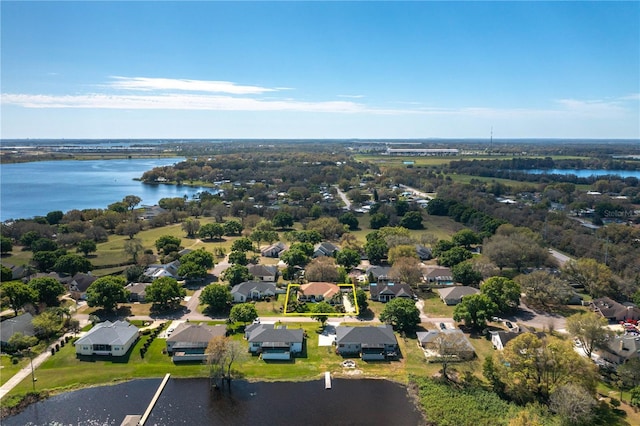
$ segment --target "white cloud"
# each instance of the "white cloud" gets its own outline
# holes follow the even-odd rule
[[[337,95],[337,97],[343,98],[347,98],[358,99],[366,97],[363,95]]]
[[[173,90],[199,92],[227,93],[237,95],[243,95],[260,94],[285,89],[283,88],[270,88],[248,85],[239,85],[235,83],[226,81],[202,80],[161,78],[112,76],[112,82],[107,83],[108,87],[116,89],[144,91],[169,91]]]

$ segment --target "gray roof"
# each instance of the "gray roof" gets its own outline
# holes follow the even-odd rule
[[[456,339],[458,350],[463,348],[474,352],[474,348],[461,330],[456,328],[457,329],[435,330],[428,330],[425,332],[418,332],[416,333],[418,341],[423,345],[431,343],[435,341],[439,336],[444,335],[448,335],[452,336]]]
[[[276,343],[283,343],[287,344],[292,343],[302,343],[304,338],[304,331],[301,329],[287,329],[283,326],[279,328],[275,328],[273,324],[256,324],[253,326],[247,327],[246,331],[248,332],[248,341],[270,345]]]
[[[257,277],[276,275],[277,273],[277,266],[273,265],[268,266],[260,264],[256,265],[250,264],[248,267],[249,273]]]
[[[411,298],[413,296],[413,292],[409,284],[406,284],[389,282],[385,284],[377,283],[370,283],[370,294],[372,299],[376,299],[382,294],[389,295],[393,295],[396,297],[407,297]]]
[[[248,281],[235,285],[231,290],[231,294],[237,293],[241,294],[245,296],[250,295],[251,291],[255,290],[261,293],[265,293],[266,291],[270,291],[275,294],[276,287],[275,283],[271,282],[257,281]]]
[[[137,327],[125,321],[117,321],[113,323],[109,321],[105,321],[96,325],[84,336],[78,339],[75,343],[75,345],[89,345],[98,344],[123,345],[134,335],[139,331]]]
[[[16,333],[21,333],[26,336],[35,336],[35,331],[32,323],[33,317],[30,313],[25,313],[3,321],[0,326],[0,342],[8,342],[12,335]]]
[[[340,326],[336,327],[336,341],[338,344],[343,343],[359,343],[365,346],[386,344],[387,345],[397,345],[397,340],[390,325],[382,325],[380,326],[372,326],[358,327]]]
[[[212,339],[215,337],[226,336],[226,325],[221,324],[219,325],[211,326],[200,324],[181,323],[167,340],[167,343],[171,342],[175,342],[174,349],[178,346],[185,348],[191,345],[199,346],[198,344],[208,343]]]
[[[453,287],[438,289],[437,290],[441,297],[445,299],[460,299],[464,296],[475,294],[481,292],[477,289],[472,287],[466,286],[453,286]]]

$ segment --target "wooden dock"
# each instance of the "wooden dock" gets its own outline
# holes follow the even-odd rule
[[[331,376],[329,371],[325,372],[325,389],[331,389],[332,386],[331,381]]]
[[[150,403],[145,412],[142,416],[136,415],[130,415],[126,416],[120,426],[143,426],[150,414],[160,396],[170,377],[170,373],[167,373],[161,383]]]

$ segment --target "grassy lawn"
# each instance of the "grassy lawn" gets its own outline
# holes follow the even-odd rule
[[[278,295],[278,298],[271,298],[271,301],[259,301],[255,303],[255,306],[259,317],[277,316],[281,316],[283,311],[284,300],[286,295]]]
[[[15,364],[12,363],[13,356],[6,354],[0,354],[0,385],[2,385],[8,381],[11,377],[21,369],[29,364],[29,358],[16,356],[15,358],[19,360],[19,362]]]
[[[450,318],[453,316],[454,306],[448,306],[444,304],[437,293],[435,291],[431,292],[423,292],[418,295],[424,302],[423,312],[427,315],[431,317],[446,317]]]

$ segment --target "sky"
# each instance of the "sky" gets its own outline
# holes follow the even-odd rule
[[[243,2],[16,1],[0,1],[0,60],[0,137],[4,139],[38,138],[95,139],[162,138],[259,139],[478,138],[536,138],[640,139],[640,2],[577,1],[413,2]]]

